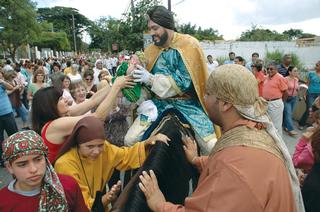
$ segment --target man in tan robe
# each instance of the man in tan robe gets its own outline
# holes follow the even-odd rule
[[[150,209],[154,211],[215,211],[219,212],[232,211],[242,212],[277,211],[285,212],[298,211],[304,211],[303,203],[297,178],[287,148],[266,113],[267,103],[264,99],[258,96],[257,82],[252,74],[240,65],[223,65],[210,75],[206,87],[205,105],[211,120],[223,128],[223,135],[218,140],[209,157],[198,157],[196,151],[196,143],[190,138],[185,139],[185,151],[188,161],[195,165],[201,173],[197,187],[193,194],[185,200],[185,205],[175,205],[166,201],[157,184],[156,175],[152,170],[149,174],[145,172],[140,176],[141,183],[139,185],[145,195]]]

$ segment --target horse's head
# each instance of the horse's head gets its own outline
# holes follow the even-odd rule
[[[140,181],[139,176],[143,171],[153,170],[157,176],[159,187],[167,200],[176,204],[183,204],[185,199],[189,193],[189,180],[197,181],[199,174],[197,170],[187,161],[183,148],[182,135],[194,136],[194,133],[192,129],[186,125],[182,123],[176,115],[170,113],[162,119],[157,128],[153,130],[152,134],[162,133],[168,136],[171,140],[168,146],[162,142],[158,142],[151,148],[148,156],[143,165],[136,174],[130,181],[116,202],[113,208],[113,211],[135,211],[139,212],[146,211],[150,211],[147,205],[145,197],[138,185]]]

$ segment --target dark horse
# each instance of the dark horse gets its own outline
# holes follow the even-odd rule
[[[189,195],[190,180],[191,178],[193,183],[198,181],[199,173],[187,160],[183,148],[182,135],[186,135],[194,137],[194,133],[190,126],[179,112],[175,110],[167,110],[158,119],[147,131],[143,137],[146,138],[157,133],[161,133],[167,135],[171,140],[168,146],[162,142],[158,142],[150,149],[149,154],[143,165],[129,182],[115,203],[112,211],[137,212],[144,212],[150,211],[143,193],[140,189],[138,185],[140,181],[139,176],[142,171],[146,171],[153,170],[157,176],[159,187],[163,193],[167,201],[177,204],[183,204],[186,197]]]

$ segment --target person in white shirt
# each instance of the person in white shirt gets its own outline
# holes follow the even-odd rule
[[[112,72],[113,76],[116,72],[118,62],[118,58],[113,54],[111,58]]]
[[[8,72],[14,70],[12,66],[11,65],[11,60],[7,59],[6,61],[6,65],[3,67],[3,71],[6,72]]]
[[[258,58],[259,60],[259,53],[255,52],[253,54],[252,52],[252,57],[250,62],[246,63],[246,68],[248,68],[251,72],[252,70],[252,64],[255,64],[257,60]]]
[[[111,59],[108,55],[103,61],[104,66],[108,69],[109,72],[112,73],[112,64]]]
[[[207,58],[208,62],[207,63],[209,75],[219,66],[219,63],[215,60],[214,60],[212,55],[208,55]]]
[[[68,104],[69,106],[73,104],[74,100],[70,92],[71,80],[68,76],[64,75],[62,75],[61,79],[62,83],[62,85],[63,95],[62,95],[66,100],[67,98]]]
[[[103,61],[100,59],[98,59],[97,61],[96,59],[95,66],[93,69],[94,75],[93,74],[94,78],[94,85],[100,84],[99,83],[99,77],[98,77],[101,71],[104,70],[108,72],[110,76],[110,74],[109,71],[105,68],[103,68]]]
[[[82,78],[79,72],[78,73],[79,66],[76,64],[72,64],[71,67],[71,73],[69,73],[66,75],[70,78],[71,82],[71,83],[75,83],[83,80],[82,79]]]

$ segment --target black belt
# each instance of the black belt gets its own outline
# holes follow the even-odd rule
[[[273,101],[281,99],[282,98],[277,98],[273,99],[265,99],[268,101]]]

